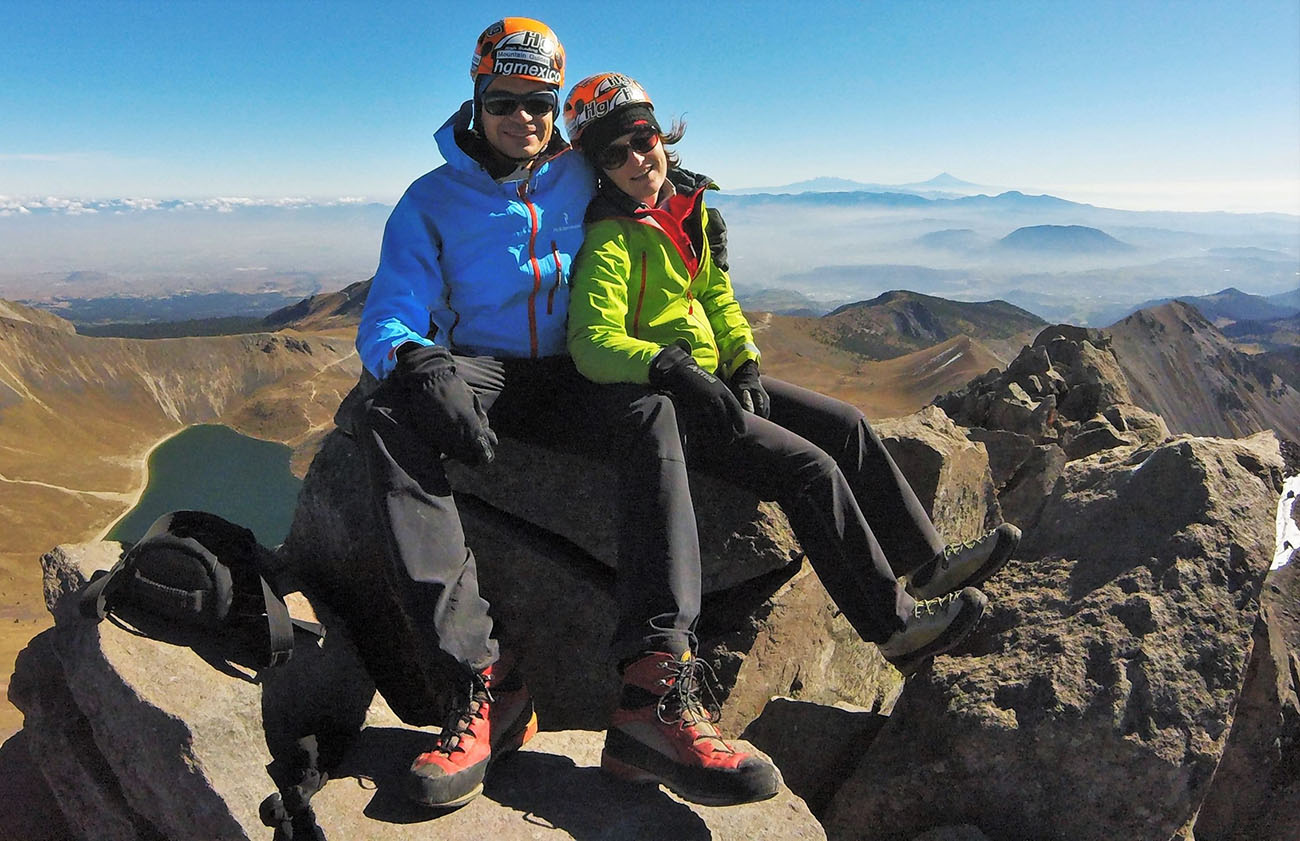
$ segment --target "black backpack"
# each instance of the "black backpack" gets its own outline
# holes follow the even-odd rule
[[[259,544],[251,531],[207,512],[182,510],[162,515],[110,571],[91,580],[80,596],[80,610],[85,616],[102,620],[106,615],[123,609],[133,617],[143,616],[183,631],[202,631],[207,637],[240,636],[251,628],[267,629],[260,647],[264,666],[278,666],[288,661],[293,651],[295,625],[321,638],[325,630],[319,625],[291,618],[283,599],[266,579],[276,577],[275,555]]]

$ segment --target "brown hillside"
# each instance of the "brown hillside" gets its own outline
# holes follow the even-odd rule
[[[49,328],[60,332],[75,333],[76,329],[72,323],[56,315],[46,311],[29,307],[13,302],[0,299],[0,319],[7,319],[12,321],[25,322]]]
[[[891,359],[931,347],[959,336],[972,337],[1006,361],[1013,357],[1046,323],[1035,315],[1003,301],[959,302],[907,291],[890,291],[871,300],[843,306],[819,320],[814,334],[825,343],[873,359]]]
[[[0,666],[6,681],[15,653],[49,621],[40,590],[39,556],[56,544],[94,539],[133,505],[145,481],[145,457],[155,444],[191,423],[222,423],[259,438],[284,442],[295,448],[294,469],[302,476],[343,395],[355,382],[360,368],[350,338],[292,333],[153,340],[98,338],[77,335],[63,319],[33,317],[30,310],[0,300],[0,522]],[[15,710],[0,704],[0,735],[19,726]]]
[[[340,291],[313,295],[291,306],[275,311],[262,320],[268,330],[277,330],[287,327],[304,331],[333,330],[346,327],[354,329],[359,322],[362,309],[373,278],[351,284]]]
[[[1211,436],[1241,437],[1267,428],[1292,441],[1300,440],[1300,394],[1258,361],[1240,351],[1193,307],[1178,301],[1138,312],[1109,327],[1114,349],[1135,403],[1162,416],[1172,431]]]
[[[1005,364],[982,343],[965,336],[958,336],[928,348],[884,361],[871,361],[842,349],[828,346],[816,337],[819,319],[781,316],[764,313],[749,313],[756,341],[763,353],[763,366],[765,373],[836,397],[857,406],[870,418],[895,417],[918,411],[940,394],[958,388],[977,375]]]

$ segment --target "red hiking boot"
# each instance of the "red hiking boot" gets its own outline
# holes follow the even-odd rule
[[[679,660],[669,653],[655,652],[634,661],[625,669],[620,705],[613,715],[602,754],[601,769],[622,780],[659,782],[683,798],[704,805],[728,805],[758,801],[776,795],[780,777],[774,766],[757,755],[740,752],[723,740],[713,723],[715,718],[700,700],[702,663],[686,652]]]
[[[454,808],[469,802],[482,792],[484,777],[491,763],[517,750],[537,733],[538,723],[530,695],[518,672],[499,661],[475,677],[462,704],[450,711],[435,749],[416,757],[410,769],[410,794],[413,799],[427,807]]]

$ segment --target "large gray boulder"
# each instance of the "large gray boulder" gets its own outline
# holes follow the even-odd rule
[[[1269,434],[1240,441],[1182,438],[1161,446],[1113,450],[1069,463],[1046,503],[1037,528],[1026,535],[1017,560],[984,586],[990,597],[990,612],[963,648],[910,679],[888,722],[830,805],[824,821],[831,839],[905,839],[942,824],[970,823],[996,841],[1043,839],[1167,839],[1191,823],[1225,749],[1249,653],[1260,587],[1273,552],[1274,512],[1283,467],[1275,437]]]
[[[606,779],[597,769],[603,734],[595,731],[545,732],[493,773],[484,796],[461,810],[442,816],[407,805],[399,791],[410,758],[433,745],[434,731],[405,726],[374,691],[344,633],[330,632],[319,646],[301,638],[289,665],[256,673],[213,657],[211,651],[147,637],[113,620],[97,624],[77,615],[77,591],[94,570],[110,567],[121,551],[117,543],[58,547],[43,559],[55,627],[36,638],[20,659],[13,700],[24,710],[31,747],[41,752],[38,765],[67,816],[71,839],[153,841],[182,838],[240,841],[270,837],[258,816],[258,804],[276,788],[269,773],[276,736],[290,726],[347,728],[354,733],[334,779],[311,801],[328,837],[379,841],[439,837],[531,839],[543,821],[549,838],[643,839],[647,826],[674,838],[752,839],[825,839],[824,833],[803,802],[783,788],[773,800],[726,810],[690,806],[653,786],[634,786]],[[306,604],[295,598],[295,612]]]
[[[473,468],[453,461],[446,463],[453,489],[459,494],[474,496],[494,508],[572,542],[602,564],[617,568],[618,522],[618,481],[615,469],[592,458],[537,448],[506,438],[498,446],[493,464]],[[703,592],[716,592],[785,566],[800,550],[781,509],[708,474],[690,473],[692,498],[695,502],[702,560]]]
[[[1002,521],[990,467],[989,455],[983,444],[972,440],[938,408],[930,406],[909,416],[878,421],[873,426],[933,521],[948,542],[959,543],[979,536]]]
[[[500,623],[502,640],[520,653],[546,727],[603,729],[618,685],[605,648],[612,635],[615,608],[611,595],[617,560],[616,476],[610,468],[576,456],[563,456],[504,439],[494,464],[483,470],[448,464],[468,543],[475,552],[481,587]],[[705,604],[699,630],[702,656],[714,667],[725,706],[724,732],[739,733],[776,693],[817,701],[877,705],[896,689],[898,678],[873,646],[858,639],[803,562],[795,539],[779,508],[707,476],[692,476],[705,573]],[[306,586],[358,627],[374,614],[384,627],[379,639],[397,653],[365,660],[401,664],[424,659],[386,573],[381,535],[369,495],[359,451],[351,437],[337,431],[328,437],[305,478],[293,524],[282,550],[285,561]],[[968,441],[942,413],[932,409],[915,418],[886,422],[888,442],[949,540],[964,540],[979,533],[998,513],[983,447]],[[427,669],[374,675],[381,691],[400,678],[404,692],[386,692],[390,704],[408,723],[435,723],[437,703],[404,703],[399,696],[434,699],[446,679]],[[365,656],[367,641],[359,632],[357,642]]]
[[[1262,614],[1254,630],[1254,646],[1224,757],[1215,773],[1211,789],[1196,818],[1195,833],[1199,841],[1286,841],[1300,837],[1300,553],[1293,553],[1291,561],[1268,575],[1262,593]]]

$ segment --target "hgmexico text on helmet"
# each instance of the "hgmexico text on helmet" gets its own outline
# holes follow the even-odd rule
[[[542,22],[522,17],[507,17],[489,26],[479,37],[472,60],[470,71],[471,79],[477,81],[480,76],[491,75],[530,79],[559,87],[564,84],[565,53],[562,46],[552,30]]]

